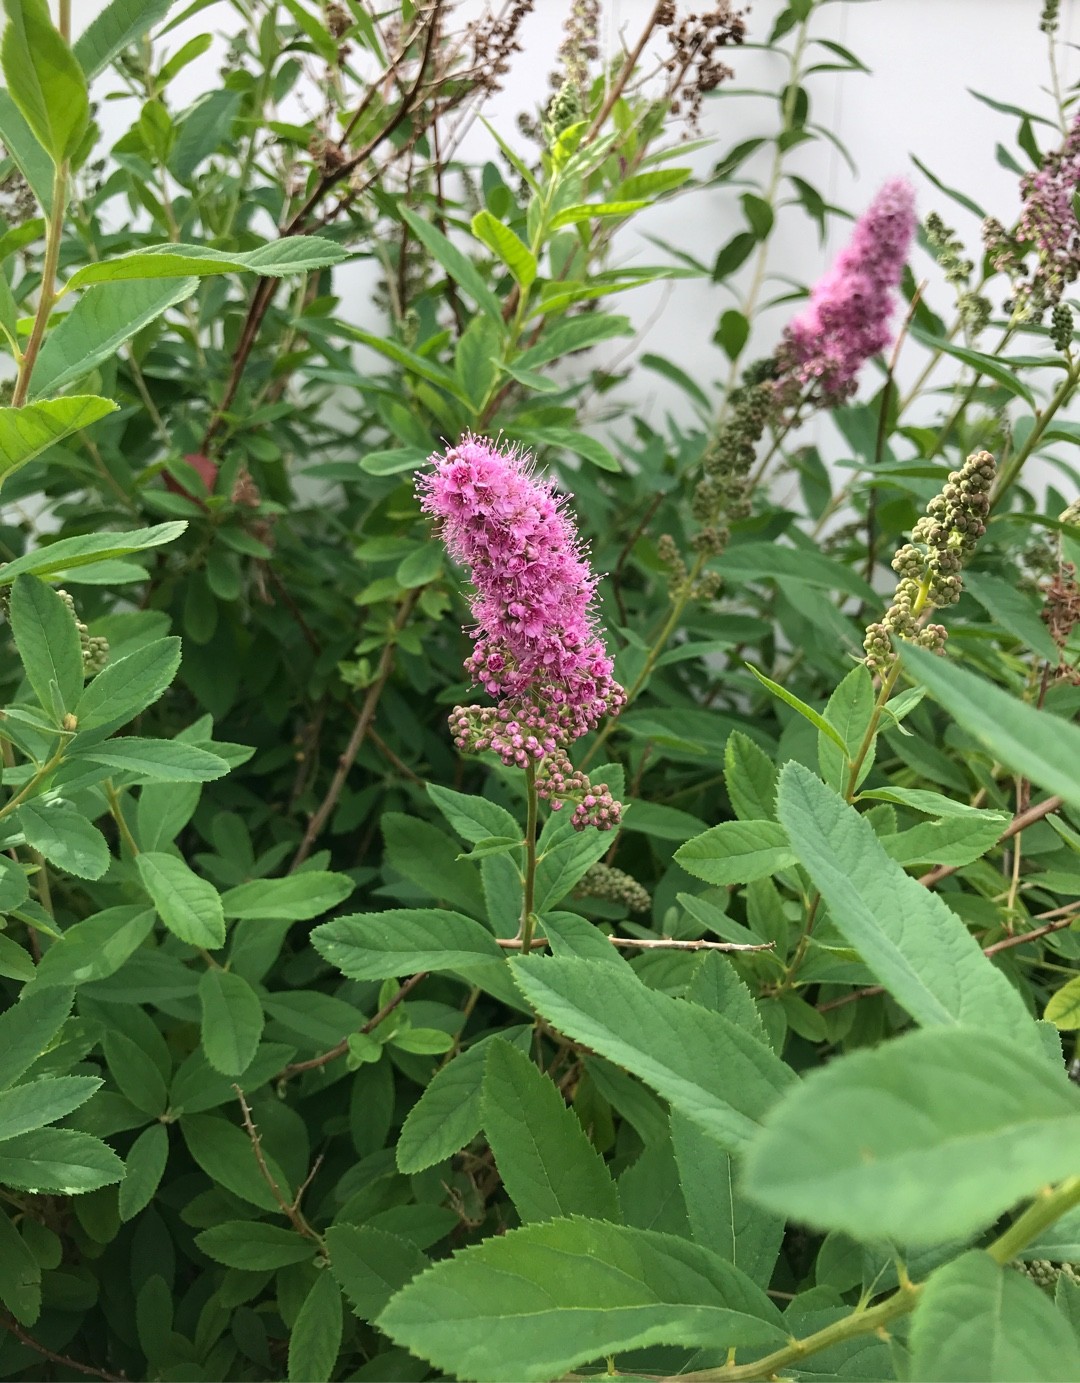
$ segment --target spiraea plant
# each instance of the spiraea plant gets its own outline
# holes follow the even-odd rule
[[[0,1377],[18,1379],[514,1381],[566,1379],[1073,1380],[1080,1376],[1080,670],[1080,469],[1076,465],[1077,113],[1057,4],[1045,4],[1046,89],[981,95],[989,121],[1019,122],[1015,147],[986,147],[1016,178],[1011,198],[948,188],[919,149],[880,186],[825,194],[812,181],[830,82],[873,81],[817,1],[641,7],[638,31],[602,0],[464,6],[445,0],[240,0],[234,4],[4,0],[0,102],[0,333],[10,357],[0,423]],[[681,277],[719,316],[677,361],[648,348],[637,289]],[[536,25],[563,24],[551,81],[531,82]],[[643,216],[677,197],[686,238],[668,246]],[[675,395],[661,422],[647,400],[658,377]],[[1017,5],[995,43],[1037,23]]]

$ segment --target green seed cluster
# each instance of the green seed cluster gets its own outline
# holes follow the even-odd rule
[[[104,668],[108,660],[109,652],[108,640],[102,636],[91,636],[87,626],[79,619],[72,596],[62,588],[56,591],[69,610],[74,621],[80,640],[85,678],[94,676]]]
[[[1059,22],[1060,0],[1044,0],[1039,26],[1040,30],[1050,37],[1058,30]]]
[[[891,564],[900,578],[892,603],[881,622],[869,625],[864,642],[867,666],[874,675],[886,675],[896,662],[895,640],[909,641],[936,652],[943,652],[947,631],[939,624],[919,624],[925,613],[957,603],[962,589],[962,570],[985,531],[995,470],[994,458],[982,450],[971,455],[960,470],[952,472],[942,492],[930,501],[926,513],[913,528],[912,541],[899,548]]]
[[[1080,1287],[1080,1271],[1074,1264],[1041,1259],[1015,1263],[1012,1266],[1049,1294],[1054,1295],[1059,1278],[1064,1276]]]
[[[1049,333],[1052,342],[1057,350],[1064,354],[1070,350],[1074,334],[1074,319],[1072,310],[1066,303],[1058,302],[1052,310]]]
[[[632,912],[644,913],[651,909],[652,902],[650,894],[638,881],[622,870],[598,862],[590,867],[579,883],[575,891],[577,896],[603,899],[623,904]]]
[[[732,393],[729,417],[703,458],[703,475],[696,488],[693,500],[693,515],[703,526],[693,540],[696,550],[710,552],[721,551],[730,535],[726,523],[747,517],[751,511],[749,478],[756,456],[756,448],[776,407],[776,395],[773,383],[776,369],[775,362],[770,359],[749,367],[744,376],[744,384]]]
[[[955,230],[947,226],[935,211],[927,215],[924,226],[928,244],[944,273],[947,282],[956,289],[957,303],[964,329],[969,340],[974,340],[988,324],[992,305],[987,298],[975,292],[970,286],[975,267],[973,261],[966,255],[963,243]]]

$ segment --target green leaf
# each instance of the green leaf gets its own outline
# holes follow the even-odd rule
[[[217,755],[195,745],[176,740],[158,740],[133,737],[116,737],[99,744],[84,746],[77,743],[68,757],[74,760],[86,760],[125,773],[131,782],[204,782],[220,778],[230,770],[228,762]]]
[[[69,397],[28,404],[20,408],[0,408],[0,481],[62,440],[87,427],[116,410],[115,402],[92,395],[74,395]]]
[[[287,1370],[289,1383],[326,1383],[330,1380],[341,1344],[343,1325],[341,1292],[331,1273],[323,1272],[317,1277],[301,1307],[290,1335]]]
[[[172,682],[180,665],[181,647],[179,638],[167,637],[150,642],[124,657],[111,662],[87,684],[74,708],[80,734],[85,731],[118,728],[155,702]]]
[[[237,974],[219,969],[207,969],[199,983],[199,996],[202,1009],[201,1037],[203,1049],[211,1066],[224,1075],[240,1076],[250,1064],[258,1047],[263,1028],[263,1011],[259,998],[246,980]]]
[[[92,285],[122,281],[210,276],[236,272],[252,272],[264,277],[284,277],[332,266],[349,257],[349,251],[337,243],[315,236],[293,236],[265,243],[251,251],[221,251],[205,245],[168,243],[144,248],[87,265],[77,270],[63,287],[65,292]]]
[[[784,1221],[746,1199],[736,1179],[736,1162],[709,1133],[677,1111],[671,1115],[671,1137],[693,1240],[739,1268],[763,1288],[769,1286],[784,1234]]]
[[[477,213],[472,219],[471,228],[474,236],[490,249],[506,266],[520,287],[527,288],[536,280],[537,264],[535,256],[513,231],[485,209]]]
[[[9,1087],[50,1047],[69,1015],[72,1002],[71,990],[47,992],[26,992],[19,1001],[0,1013],[0,1090]]]
[[[80,640],[73,615],[60,596],[45,583],[34,576],[23,575],[16,578],[11,590],[9,616],[15,643],[27,677],[42,707],[51,716],[58,710],[68,711],[76,704],[83,687],[83,662]]]
[[[452,839],[432,824],[403,813],[384,812],[381,824],[386,846],[386,863],[419,890],[468,914],[481,916],[484,908],[480,877],[475,865],[459,858],[460,851]]]
[[[0,1212],[0,1300],[16,1319],[24,1325],[30,1326],[36,1321],[41,1309],[41,1266],[6,1212]]]
[[[322,915],[350,895],[356,885],[347,875],[320,871],[305,871],[281,878],[251,881],[228,890],[222,898],[225,917],[232,919],[250,919],[302,921]]]
[[[108,1031],[103,1038],[103,1046],[110,1073],[125,1098],[140,1111],[152,1118],[158,1118],[167,1109],[168,1097],[164,1076],[153,1058],[142,1046],[120,1031]]]
[[[126,555],[170,542],[182,534],[187,526],[186,521],[174,521],[149,528],[128,532],[103,532],[59,540],[0,567],[0,587],[9,584],[20,574],[28,572],[44,577],[60,576],[83,565]]]
[[[505,1041],[489,1043],[483,1083],[483,1126],[503,1183],[523,1222],[589,1214],[598,1219],[619,1220],[619,1204],[614,1182],[574,1113],[565,1103],[554,1083],[523,1053]]]
[[[360,469],[369,474],[381,476],[414,470],[425,464],[429,458],[427,451],[412,447],[402,447],[371,452],[362,457],[359,462]]]
[[[791,761],[781,770],[778,803],[780,819],[787,829],[791,845],[828,907],[833,924],[859,952],[864,964],[921,1026],[967,1026],[1009,1035],[1019,1048],[1032,1052],[1041,1050],[1038,1034],[1017,991],[983,953],[958,916],[937,895],[922,887],[887,856],[870,823],[801,764]]]
[[[767,1109],[796,1077],[765,1045],[723,1015],[647,988],[631,968],[590,960],[533,956],[516,959],[512,966],[517,983],[534,1007],[561,1032],[630,1071],[699,1125],[712,1133],[726,1150],[739,1150],[753,1137]]]
[[[862,1241],[886,1238],[915,1246],[939,1244],[971,1235],[1050,1182],[1080,1172],[1080,1094],[1061,1070],[1017,1047],[1013,1039],[981,1031],[937,1029],[903,1035],[874,1050],[850,1054],[812,1073],[774,1109],[745,1159],[745,1191],[778,1213],[818,1228],[840,1230]]]
[[[250,1140],[242,1129],[217,1116],[191,1113],[180,1120],[180,1127],[191,1156],[212,1182],[244,1200],[275,1214],[280,1213],[280,1207],[264,1177],[254,1156]],[[287,1199],[291,1199],[288,1180],[272,1156],[263,1148],[263,1155],[268,1171]]]
[[[74,44],[74,53],[89,81],[103,70],[119,52],[140,38],[162,19],[171,7],[173,0],[111,0],[108,4],[98,13]]]
[[[750,671],[772,694],[791,707],[812,724],[846,757],[847,751],[843,739],[835,728],[821,715],[785,688],[770,679],[751,665],[746,664]]]
[[[398,1169],[407,1175],[422,1171],[457,1153],[476,1137],[483,1125],[482,1094],[485,1064],[489,1041],[475,1044],[438,1069],[405,1119],[395,1152]]]
[[[556,426],[530,426],[527,436],[523,433],[520,440],[531,444],[542,443],[563,449],[583,458],[603,470],[618,473],[622,472],[622,466],[610,450],[594,438],[573,429]]]
[[[0,1142],[54,1123],[86,1102],[102,1084],[101,1080],[87,1076],[44,1077],[0,1092]]]
[[[441,1029],[404,1026],[396,1031],[390,1039],[399,1050],[425,1055],[436,1055],[450,1051],[454,1044],[452,1036]]]
[[[974,369],[978,375],[989,377],[1012,395],[1024,399],[1034,411],[1036,403],[1030,388],[1021,381],[1015,367],[995,356],[983,353],[950,341],[942,336],[932,334],[917,326],[912,326],[909,331],[913,338],[934,351],[943,353]]]
[[[124,1178],[119,1189],[119,1216],[123,1223],[135,1218],[153,1199],[164,1172],[168,1158],[168,1134],[164,1123],[154,1123],[145,1129],[136,1139],[127,1155]]]
[[[99,1139],[79,1131],[55,1128],[43,1128],[11,1139],[0,1146],[0,1185],[37,1194],[74,1195],[89,1192],[120,1181],[124,1173],[124,1165],[117,1155]]]
[[[1006,580],[983,573],[964,572],[964,589],[982,605],[993,621],[1018,639],[1041,658],[1056,666],[1059,658],[1058,649],[1039,613],[1039,607],[1034,598]]]
[[[399,206],[396,212],[454,281],[490,319],[501,323],[501,304],[470,259],[454,246],[450,240],[432,224],[407,207]]]
[[[296,1263],[309,1261],[314,1257],[315,1245],[292,1229],[257,1221],[234,1220],[214,1225],[195,1236],[196,1245],[205,1254],[228,1267],[249,1272],[274,1270]]]
[[[329,1226],[324,1237],[330,1256],[330,1268],[336,1280],[349,1299],[356,1314],[364,1321],[372,1321],[397,1291],[428,1266],[428,1260],[422,1251],[411,1241],[370,1225],[359,1227],[347,1223]]]
[[[513,364],[518,369],[531,370],[576,351],[587,349],[601,342],[617,337],[632,335],[635,328],[627,317],[608,314],[589,314],[556,321],[546,327],[535,344],[515,357]]]
[[[936,864],[961,867],[981,857],[994,846],[1010,822],[1009,814],[986,811],[962,816],[957,815],[931,822],[923,822],[907,830],[881,838],[881,844],[887,855],[901,865]]]
[[[429,798],[440,811],[454,830],[466,841],[472,844],[498,837],[521,837],[521,830],[512,815],[497,804],[483,797],[461,793],[429,783],[426,788]]]
[[[775,820],[776,770],[771,759],[760,746],[740,731],[733,731],[727,739],[724,757],[726,789],[735,814],[741,820]]]
[[[575,831],[568,817],[551,815],[541,834],[537,850],[538,864],[535,883],[535,910],[539,913],[548,912],[559,904],[588,870],[611,847],[607,833],[593,830]]]
[[[168,162],[169,171],[182,183],[190,187],[196,170],[202,162],[227,142],[242,99],[240,91],[226,87],[204,93],[188,109],[179,123],[177,137]]]
[[[735,584],[751,581],[770,581],[817,587],[830,591],[841,591],[872,604],[879,602],[880,598],[858,573],[836,560],[813,549],[795,548],[767,542],[745,542],[728,548],[716,565],[726,579]]]
[[[1080,728],[1050,713],[1025,704],[989,682],[909,644],[902,645],[901,655],[906,667],[965,730],[989,750],[1000,762],[1075,806],[1080,806]]]
[[[310,939],[317,952],[351,979],[383,979],[432,970],[441,971],[473,966],[478,962],[505,962],[493,936],[480,923],[453,911],[436,909],[396,909],[376,914],[355,914],[337,918],[314,929]]]
[[[104,910],[66,929],[62,937],[43,954],[35,973],[35,989],[90,983],[114,974],[144,942],[154,926],[155,915],[152,909],[135,905],[122,905]]]
[[[645,199],[627,199],[618,201],[582,204],[566,208],[556,213],[549,225],[550,231],[557,231],[568,226],[590,221],[595,218],[622,218],[627,217],[649,204]]]
[[[1059,1030],[1068,1031],[1080,1029],[1080,975],[1067,982],[1050,997],[1045,1009],[1044,1018],[1055,1025]]]
[[[934,1272],[923,1288],[911,1325],[911,1376],[927,1383],[951,1383],[962,1378],[988,1383],[1070,1383],[1080,1376],[1080,1347],[1068,1323],[1045,1292],[1014,1269],[1001,1266],[985,1253],[975,1249]]]
[[[220,896],[213,885],[197,876],[182,859],[160,852],[142,852],[136,861],[142,883],[166,927],[183,941],[200,948],[215,949],[225,945],[225,920]]]
[[[6,89],[0,88],[0,135],[4,148],[26,180],[43,212],[48,216],[52,211],[54,170],[52,160],[43,148]]]
[[[712,828],[688,841],[675,852],[675,861],[688,872],[714,885],[730,885],[768,877],[793,865],[796,860],[783,827],[771,821],[729,821]]]
[[[98,365],[115,354],[126,341],[172,306],[190,296],[198,286],[198,279],[190,277],[181,279],[96,285],[88,289],[69,313],[48,334],[40,352],[32,378],[33,397],[56,393],[91,372]]]
[[[871,721],[875,700],[875,693],[869,671],[863,664],[858,664],[842,680],[825,706],[824,717],[837,731],[846,748],[842,753],[830,737],[819,733],[818,760],[822,779],[839,792],[845,792],[850,771]],[[873,763],[873,749],[865,757],[860,772],[860,781],[867,775]]]
[[[51,863],[63,870],[79,877],[94,880],[102,877],[107,871],[112,860],[107,842],[101,832],[71,805],[61,801],[44,804],[39,798],[25,803],[18,809],[16,819],[28,845],[39,852]]]
[[[3,0],[7,21],[0,50],[0,60],[11,97],[39,141],[57,165],[68,159],[78,148],[89,121],[89,107],[86,80],[81,68],[52,21],[45,0]]]
[[[528,1382],[560,1377],[573,1367],[614,1353],[655,1344],[733,1348],[784,1344],[779,1315],[763,1293],[737,1269],[698,1246],[669,1235],[582,1218],[532,1224],[466,1249],[421,1274],[393,1298],[375,1324],[395,1341],[446,1372],[481,1383],[512,1379]]]

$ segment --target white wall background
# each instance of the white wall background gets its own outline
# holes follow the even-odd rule
[[[851,151],[857,176],[834,147],[822,140],[794,151],[787,166],[819,188],[829,202],[858,212],[885,178],[904,173],[917,188],[920,215],[934,208],[959,229],[978,258],[978,221],[939,193],[910,162],[914,154],[948,184],[960,188],[1008,225],[1020,208],[1016,176],[996,162],[996,144],[1015,150],[1016,118],[992,111],[969,95],[969,89],[1052,116],[1046,39],[1037,28],[1043,0],[866,0],[825,5],[814,21],[814,35],[839,41],[869,66],[873,75],[821,73],[809,79],[813,118],[836,132]],[[639,290],[612,301],[640,328],[634,344],[616,342],[595,352],[598,363],[626,366],[635,351],[652,351],[674,359],[707,390],[727,378],[727,360],[711,340],[719,314],[733,302],[725,287],[686,280]],[[691,193],[651,212],[616,241],[617,263],[656,263],[661,253],[639,233],[650,232],[708,263],[742,224],[735,192],[719,188]],[[502,91],[486,109],[506,139],[517,142],[516,115],[544,103],[569,0],[538,0],[521,34],[524,47]],[[847,231],[837,220],[825,247],[799,207],[782,215],[769,257],[775,292],[785,291],[780,279],[810,282],[822,271]],[[776,100],[722,95],[704,106],[701,132],[716,142],[689,159],[703,175],[732,144],[776,128]],[[687,411],[684,396],[652,372],[637,371],[619,395],[660,427],[668,410],[679,416]],[[602,46],[610,56],[634,42],[654,0],[603,0]],[[777,91],[783,79],[783,63],[775,54],[731,49],[736,86]],[[373,268],[362,263],[338,270],[347,314],[367,327],[379,327],[371,299]],[[1068,89],[1080,76],[1080,0],[1061,0],[1061,82]],[[240,21],[228,0],[219,0],[167,36],[166,52],[209,27],[230,34]],[[213,50],[182,73],[171,93],[180,106],[216,83],[219,63]],[[768,351],[792,309],[784,306],[757,314],[751,357]],[[781,0],[755,0],[748,16],[748,39],[759,42],[767,35]],[[915,272],[932,280],[929,301],[942,316],[951,317],[951,296],[920,252]],[[121,133],[137,108],[126,100],[105,102],[98,113],[112,135]],[[461,151],[472,159],[499,158],[485,129],[477,123],[467,132]],[[91,21],[105,0],[76,0],[75,29]],[[835,435],[821,419],[818,440],[826,452],[835,448]],[[482,0],[461,0],[457,11],[467,16],[483,10]],[[901,360],[901,377],[915,373],[916,355]],[[680,124],[671,130],[674,142],[690,137]],[[105,78],[98,95],[116,90],[116,80]],[[1052,132],[1039,129],[1040,144],[1052,143]],[[613,410],[610,393],[602,402],[604,416]],[[607,421],[618,432],[624,424],[616,417]],[[868,370],[867,390],[877,383]],[[606,425],[599,411],[591,422]],[[680,0],[680,13],[694,6]]]

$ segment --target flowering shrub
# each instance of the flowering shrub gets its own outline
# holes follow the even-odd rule
[[[1077,123],[1055,0],[1042,8],[1050,78],[1039,111],[980,97],[1017,128],[1012,201],[957,229],[979,204],[921,164],[878,190],[846,236],[803,156],[822,137],[816,74],[859,80],[862,62],[821,28],[825,0],[782,0],[767,15],[657,3],[611,58],[596,0],[568,2],[551,99],[513,124],[486,121],[476,163],[461,154],[465,127],[519,68],[538,6],[247,0],[233,5],[107,0],[88,24],[67,0],[4,0],[0,102],[0,332],[12,363],[0,410],[0,751],[0,1377],[15,1379],[551,1380],[561,1378],[1035,1380],[1080,1378],[1080,728],[1080,504],[1076,447]],[[693,371],[631,342],[636,289],[679,278],[723,307]],[[790,221],[844,244],[824,277],[800,263],[797,289],[775,264],[773,232]],[[676,197],[694,241],[630,255],[625,229]],[[766,62],[777,100],[747,117],[733,73]],[[768,122],[727,149],[708,142],[734,116]],[[642,400],[660,377],[679,399],[660,425]],[[373,270],[372,301],[357,305],[350,261]]]

